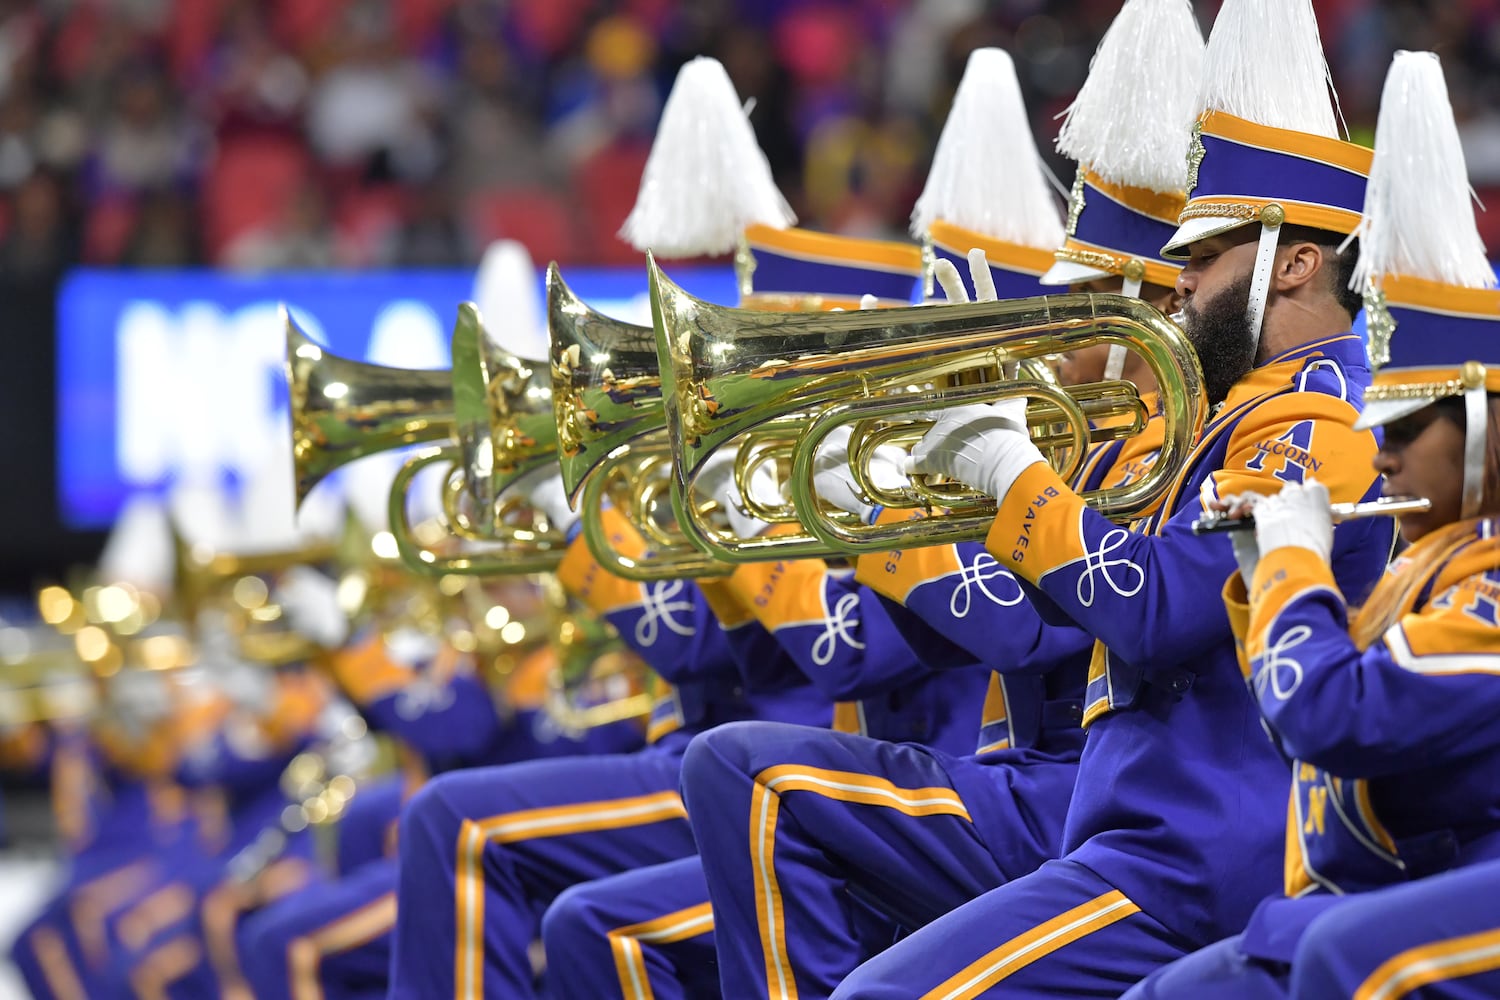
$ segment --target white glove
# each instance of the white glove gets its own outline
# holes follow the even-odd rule
[[[1032,442],[1026,422],[1024,397],[1019,397],[992,404],[974,404],[945,410],[934,425],[913,449],[906,472],[944,475],[981,491],[1001,502],[1024,470],[1045,459]]]
[[[1329,493],[1325,486],[1312,478],[1302,483],[1290,483],[1278,493],[1258,503],[1255,508],[1256,536],[1260,552],[1263,556],[1276,549],[1292,546],[1308,549],[1326,564],[1331,558],[1333,529]]]
[[[554,464],[548,464],[521,477],[510,489],[524,492],[528,505],[543,515],[554,531],[566,533],[578,519],[579,515],[570,509],[558,467]]]
[[[984,250],[974,247],[968,254],[968,267],[971,281],[975,289],[975,301],[982,302],[995,301],[998,297],[992,274]],[[937,261],[934,266],[934,275],[945,294],[949,304],[961,304],[970,302],[967,290],[954,264],[945,258]]]
[[[289,623],[295,631],[326,649],[338,649],[347,639],[350,627],[349,617],[339,601],[337,583],[327,575],[309,566],[292,566],[282,573],[276,585],[275,600],[281,605]]]
[[[840,509],[858,516],[865,523],[871,523],[878,510],[864,500],[848,465],[847,445],[852,433],[852,428],[841,426],[825,438],[814,459],[814,486],[819,497]],[[909,479],[902,471],[906,456],[899,448],[882,444],[871,454],[869,472],[876,486],[895,489],[909,485]]]
[[[441,641],[435,636],[413,627],[403,626],[386,633],[383,638],[383,645],[391,662],[411,670],[425,669],[435,660],[441,648]]]
[[[1260,555],[1260,550],[1254,530],[1238,530],[1230,533],[1231,544],[1241,577],[1248,591],[1251,584]],[[1264,495],[1253,492],[1223,496],[1222,501],[1232,511],[1242,516],[1252,516],[1260,503],[1266,499]]]
[[[234,658],[219,664],[213,674],[221,691],[238,707],[255,715],[265,715],[271,710],[274,700],[274,676],[271,670]]]
[[[747,512],[734,482],[733,472],[737,448],[723,448],[711,455],[700,471],[695,481],[697,491],[716,500],[724,512],[734,533],[741,538],[756,537],[769,527],[768,523],[752,516]],[[749,484],[755,499],[763,505],[770,506],[782,503],[774,471],[769,464],[762,463],[756,467]]]

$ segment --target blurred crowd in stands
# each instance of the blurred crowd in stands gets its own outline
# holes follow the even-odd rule
[[[924,178],[935,136],[969,49],[998,43],[1015,55],[1040,143],[1046,147],[1119,0],[237,0],[0,0],[0,277],[49,276],[72,264],[133,267],[217,266],[241,269],[472,265],[487,242],[502,235],[524,240],[539,261],[630,263],[637,256],[614,237],[632,201],[663,98],[680,63],[700,52],[718,57],[754,107],[751,121],[802,224],[851,234],[899,236]],[[1464,135],[1473,184],[1493,210],[1482,222],[1489,246],[1500,254],[1500,0],[1317,0],[1326,47],[1352,135],[1369,141],[1384,71],[1395,48],[1432,48],[1441,52]],[[1200,22],[1210,24],[1218,2],[1199,0]]]

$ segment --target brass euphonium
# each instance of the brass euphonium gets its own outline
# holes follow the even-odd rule
[[[522,475],[549,460],[555,448],[555,429],[551,418],[550,381],[543,366],[511,356],[489,343],[474,305],[461,303],[453,336],[452,370],[407,370],[364,363],[332,355],[308,339],[288,314],[283,313],[287,334],[286,372],[290,390],[294,460],[299,504],[319,481],[339,467],[358,458],[412,444],[447,439],[447,443],[412,454],[399,470],[390,494],[391,530],[403,559],[418,572],[488,574],[533,572],[553,568],[562,555],[562,537],[530,526],[513,527],[509,520],[513,506],[499,502],[500,493]],[[456,556],[438,553],[414,537],[407,511],[407,492],[417,473],[431,464],[449,469],[443,485],[442,507],[451,530],[466,541],[490,543]]]
[[[453,392],[448,371],[415,371],[368,364],[330,354],[304,334],[285,307],[281,315],[286,332],[286,373],[290,394],[297,501],[299,506],[316,484],[340,466],[366,455],[450,436],[453,425]]]
[[[1076,472],[1090,443],[1141,431],[1149,415],[1132,382],[1116,382],[1064,388],[1026,377],[930,390],[926,385],[1101,343],[1120,344],[1142,356],[1158,379],[1165,435],[1159,458],[1147,476],[1116,489],[1087,494],[1090,504],[1112,517],[1130,518],[1157,499],[1179,472],[1202,428],[1207,409],[1197,357],[1181,328],[1139,299],[1086,293],[957,305],[801,315],[771,314],[720,307],[697,299],[670,281],[648,256],[651,298],[661,360],[664,401],[674,454],[674,502],[691,495],[693,480],[712,451],[750,431],[778,425],[797,413],[810,416],[794,450],[790,490],[804,534],[739,539],[703,521],[689,504],[676,503],[681,527],[695,543],[731,562],[819,553],[822,547],[853,553],[982,539],[994,519],[995,502],[972,491],[944,493],[945,514],[893,524],[868,525],[826,509],[813,487],[813,457],[819,443],[839,425],[856,424],[849,452],[857,460],[869,454],[871,421],[907,420],[946,407],[1024,396],[1033,400],[1027,415],[1034,436],[1066,478]],[[919,483],[899,495],[897,506],[927,507],[933,504]],[[870,481],[867,469],[851,469],[862,482]],[[902,431],[912,435],[922,425],[907,424]]]
[[[551,461],[556,452],[557,434],[552,415],[550,375],[543,365],[497,350],[487,339],[476,307],[464,302],[460,306],[452,341],[450,442],[411,454],[397,472],[388,501],[391,530],[404,563],[422,574],[496,575],[550,571],[560,562],[567,541],[542,520],[516,524],[510,518],[524,505],[502,495],[522,477]],[[444,465],[449,471],[443,486],[443,512],[449,529],[460,541],[457,553],[439,553],[415,537],[407,509],[407,494],[417,474],[430,465]]]
[[[589,307],[567,287],[555,263],[548,269],[547,280],[553,414],[564,488],[573,506],[583,512],[581,523],[586,543],[594,557],[616,574],[639,582],[685,576],[722,575],[727,569],[692,546],[683,536],[660,523],[667,507],[654,499],[670,490],[670,452],[666,436],[654,330],[605,316]],[[598,515],[608,498],[652,545],[650,558],[637,559],[624,555],[611,541]]]

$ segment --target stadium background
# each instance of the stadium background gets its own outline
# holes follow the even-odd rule
[[[700,52],[718,57],[754,108],[751,121],[801,225],[850,234],[901,238],[953,88],[971,48],[999,44],[1014,54],[1038,138],[1059,174],[1066,168],[1050,151],[1055,122],[1083,78],[1091,51],[1119,5],[1115,0],[823,0],[593,1],[585,0],[6,0],[0,4],[0,405],[5,485],[0,491],[0,592],[24,599],[34,583],[92,558],[101,542],[98,520],[64,515],[59,491],[57,371],[89,361],[90,341],[66,341],[59,356],[57,294],[77,268],[103,269],[128,284],[164,269],[213,269],[174,275],[181,288],[235,274],[437,268],[469,274],[488,242],[504,235],[524,241],[539,265],[639,267],[637,255],[613,236],[631,205],[662,101],[679,64]],[[1500,4],[1493,0],[1320,0],[1315,5],[1351,135],[1369,141],[1384,68],[1396,47],[1436,49],[1443,57],[1475,187],[1482,201],[1500,204]],[[1500,211],[1480,217],[1488,244],[1500,248]],[[112,413],[71,411],[63,416],[107,426]],[[1218,4],[1199,2],[1200,22],[1209,25]]]

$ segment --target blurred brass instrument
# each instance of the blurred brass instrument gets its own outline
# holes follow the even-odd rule
[[[722,575],[731,569],[691,545],[672,524],[669,503],[671,454],[666,436],[654,330],[604,316],[573,295],[554,262],[547,274],[553,413],[557,434],[557,452],[564,488],[574,508],[583,510],[582,531],[593,557],[617,575],[639,581]],[[648,558],[636,558],[623,553],[611,540],[598,515],[607,499],[652,546]]]
[[[648,689],[647,667],[624,647],[611,625],[575,604],[554,576],[541,579],[540,583],[547,610],[549,641],[559,665],[549,676],[545,713],[562,732],[575,735],[591,729],[650,715],[654,699]],[[579,693],[590,688],[602,688],[612,696],[602,701],[580,704]]]
[[[489,344],[474,305],[461,303],[452,339],[451,441],[411,454],[397,472],[389,496],[390,528],[402,560],[415,571],[430,575],[496,575],[550,571],[560,562],[567,540],[537,512],[502,494],[520,478],[551,461],[558,447],[549,374],[543,366],[499,351]],[[453,551],[440,551],[418,539],[410,520],[407,499],[412,482],[421,471],[436,464],[448,468],[443,487],[443,509]]]
[[[864,461],[881,441],[917,438],[927,427],[917,416],[958,405],[1026,396],[1033,438],[1065,479],[1077,472],[1091,443],[1139,433],[1149,416],[1133,383],[1116,381],[1064,388],[1044,379],[1018,377],[936,389],[933,384],[993,377],[1003,365],[1030,361],[1100,343],[1120,343],[1143,357],[1159,380],[1165,441],[1149,475],[1118,489],[1091,492],[1085,499],[1106,515],[1125,519],[1148,507],[1173,481],[1201,431],[1207,410],[1197,358],[1183,331],[1147,303],[1116,295],[1076,294],[946,306],[792,315],[720,307],[697,299],[670,281],[648,254],[648,267],[667,422],[674,455],[674,498],[680,529],[705,551],[732,562],[840,552],[859,553],[983,538],[994,518],[995,502],[971,490],[924,483],[878,497],[889,506],[948,509],[946,513],[899,523],[868,526],[819,502],[813,484],[813,458],[819,443],[840,425],[852,425],[850,455],[862,465],[851,470],[868,493],[873,485]],[[768,431],[797,435],[789,491],[804,532],[741,539],[705,521],[694,504],[683,503],[705,461],[716,449],[744,435]]]
[[[98,707],[99,701],[93,674],[80,657],[73,642],[53,628],[38,626],[0,626],[0,732],[36,723],[51,723],[86,720]]]

